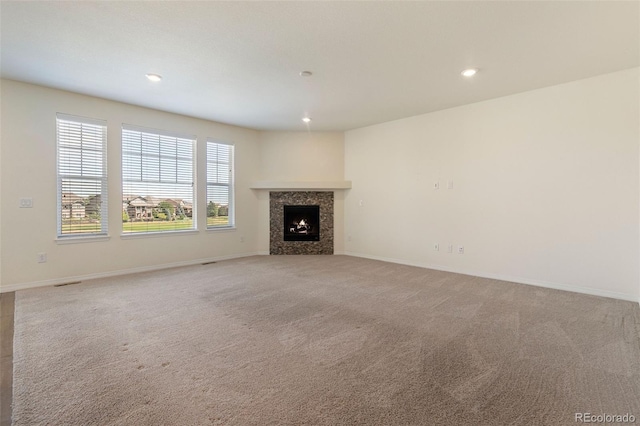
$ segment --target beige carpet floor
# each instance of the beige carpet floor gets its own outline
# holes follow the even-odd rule
[[[447,425],[575,425],[575,413],[633,414],[640,423],[640,311],[638,304],[344,256],[261,256],[195,266],[16,292],[15,312],[13,425]]]

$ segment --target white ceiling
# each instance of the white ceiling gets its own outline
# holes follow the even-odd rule
[[[307,114],[312,117],[311,130],[346,130],[639,66],[640,62],[640,2],[601,1],[414,2],[113,2],[17,2],[1,1],[1,76],[8,78],[250,128],[270,130],[306,130],[300,119]],[[459,72],[470,65],[481,70],[473,79],[464,79]],[[150,71],[165,76],[161,83],[152,84],[143,76]],[[301,70],[312,70],[314,75],[307,79],[299,76]]]

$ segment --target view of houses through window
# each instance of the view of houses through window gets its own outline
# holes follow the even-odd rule
[[[122,224],[124,233],[142,233],[187,230],[196,229],[194,210],[194,159],[195,137],[177,135],[123,124],[122,132]],[[107,235],[106,121],[87,119],[57,114],[58,236]],[[207,228],[232,227],[234,223],[233,188],[233,145],[207,140],[206,144],[206,218]]]
[[[98,120],[61,114],[57,114],[57,187],[58,237],[107,235],[107,214],[106,133],[106,122]]]
[[[122,166],[123,188],[122,211],[123,233],[157,232],[195,229],[193,210],[194,188],[193,163],[195,138],[166,134],[156,131],[141,129],[130,126],[122,126]]]

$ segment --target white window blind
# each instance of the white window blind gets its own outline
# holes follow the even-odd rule
[[[133,126],[123,126],[122,131],[123,233],[163,232],[195,229],[193,202],[194,202],[194,151],[195,137],[175,135],[165,132],[138,128]]]
[[[234,149],[233,145],[207,140],[207,228],[228,227],[234,226],[233,179],[233,155]]]
[[[58,113],[56,117],[57,125],[57,237],[107,235],[107,178],[106,155],[106,121],[72,116]]]

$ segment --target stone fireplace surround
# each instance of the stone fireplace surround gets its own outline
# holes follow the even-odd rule
[[[270,221],[270,255],[332,255],[334,251],[334,193],[330,191],[271,191],[269,199]],[[320,205],[320,241],[284,241],[284,205]]]

